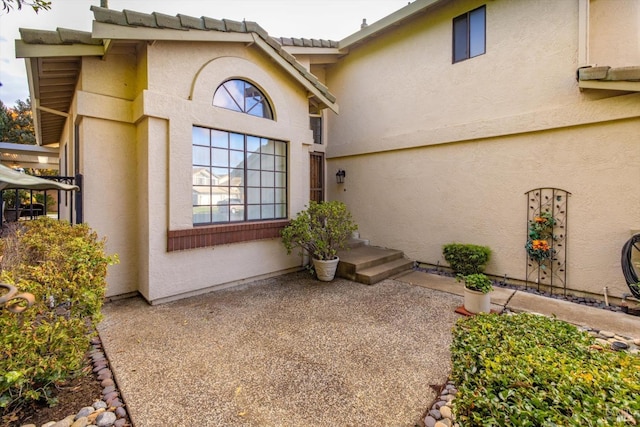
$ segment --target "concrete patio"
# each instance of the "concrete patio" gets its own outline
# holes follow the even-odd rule
[[[450,333],[457,316],[453,310],[463,302],[459,296],[391,280],[370,286],[339,279],[329,283],[318,282],[304,272],[256,282],[243,288],[221,291],[152,307],[139,298],[116,301],[103,306],[104,319],[99,328],[104,347],[131,419],[136,427],[165,425],[182,426],[413,426],[418,423],[436,396],[434,389],[445,383],[450,369]]]

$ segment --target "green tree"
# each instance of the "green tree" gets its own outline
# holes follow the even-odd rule
[[[15,106],[10,108],[5,106],[0,100],[0,142],[7,142],[21,144],[36,144],[35,133],[33,122],[30,98],[25,101],[18,100]]]
[[[17,8],[17,10],[21,10],[23,6],[31,7],[37,14],[41,10],[49,10],[51,7],[51,1],[41,0],[2,0],[2,10],[4,13],[8,13],[15,8]]]

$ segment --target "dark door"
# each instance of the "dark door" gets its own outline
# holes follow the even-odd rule
[[[318,202],[324,201],[324,153],[318,152],[312,152],[310,155],[310,200]]]

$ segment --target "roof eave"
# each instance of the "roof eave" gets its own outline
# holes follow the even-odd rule
[[[594,80],[579,80],[579,88],[582,89],[615,90],[617,91],[636,92],[640,92],[640,81],[616,81]]]
[[[311,97],[315,97],[319,102],[336,113],[337,115],[339,112],[339,108],[334,99],[329,99],[330,94],[328,96],[321,92],[317,87],[313,85],[309,79],[316,81],[318,80],[308,71],[296,68],[275,51],[269,44],[257,35],[253,37],[256,46],[260,47],[267,55],[282,67],[301,84],[306,88],[311,95]],[[306,76],[301,73],[306,73]],[[317,84],[322,85],[319,82]]]
[[[348,50],[349,48],[366,41],[376,36],[392,27],[400,25],[400,23],[429,8],[446,0],[416,0],[403,8],[387,16],[376,22],[365,27],[359,31],[339,41],[338,44],[340,51]]]
[[[240,42],[245,42],[249,43],[253,41],[252,33],[225,32],[212,30],[208,31],[189,31],[166,28],[154,28],[126,26],[99,22],[94,20],[92,33],[94,38],[118,40],[132,40],[151,41],[162,40],[175,41]]]
[[[27,44],[18,39],[15,43],[16,58],[34,58],[57,57],[88,56],[102,56],[104,53],[104,45],[98,45],[75,44],[67,45]]]

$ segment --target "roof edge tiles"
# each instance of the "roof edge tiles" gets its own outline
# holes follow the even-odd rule
[[[79,44],[96,45],[102,45],[102,40],[92,38],[92,34],[89,32],[70,29],[62,28],[57,28],[57,31],[63,43]]]
[[[123,12],[100,7],[94,5],[89,8],[94,14],[94,19],[100,22],[118,25],[128,25],[126,17]]]
[[[162,28],[166,28],[179,30],[183,30],[181,22],[179,16],[173,16],[164,14],[157,12],[153,12],[158,27]]]
[[[152,28],[158,28],[155,17],[151,14],[148,14],[125,9],[121,12],[125,15],[128,26],[129,25],[134,26],[138,26]]]
[[[587,67],[582,67],[578,69],[578,80],[583,81],[597,80],[602,81],[628,81],[633,82],[640,81],[640,66],[635,66],[617,67],[613,68],[608,66],[595,66],[593,67],[589,66]]]
[[[62,44],[62,40],[58,31],[41,30],[27,29],[23,28],[19,28],[20,35],[22,40],[26,43],[30,44],[34,44],[57,45]]]
[[[182,29],[186,29],[207,30],[204,23],[204,19],[181,14],[178,14],[179,21],[184,28]]]
[[[235,21],[227,19],[220,20],[203,16],[199,18],[180,14],[175,17],[155,12],[149,14],[127,10],[120,12],[92,5],[91,9],[97,22],[122,26],[156,28],[161,29],[208,31],[212,30],[233,33],[252,33],[264,41],[277,55],[281,57],[314,88],[331,103],[335,103],[336,99],[322,83],[301,64],[297,60],[294,56],[285,51],[282,47],[289,45],[313,48],[331,47],[338,48],[338,42],[329,40],[298,38],[291,39],[279,38],[272,38],[258,23],[251,21]]]
[[[232,32],[245,33],[247,32],[243,22],[240,22],[232,20],[227,19],[223,19],[225,26],[227,32]]]
[[[202,21],[204,24],[204,28],[208,30],[219,31],[226,31],[226,29],[224,25],[224,22],[220,19],[209,18],[208,16],[204,16],[202,17]]]
[[[23,28],[19,28],[21,39],[25,44],[44,45],[72,45],[76,44],[85,45],[102,45],[102,40],[92,38],[92,34],[89,32],[82,31],[63,28],[58,28],[55,30],[40,30]]]

